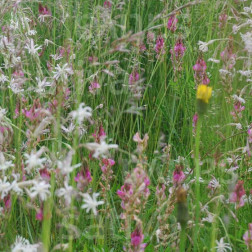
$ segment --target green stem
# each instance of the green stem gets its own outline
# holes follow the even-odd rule
[[[184,252],[185,251],[186,237],[186,232],[184,227],[182,227],[180,234],[180,246],[179,250],[180,252]]]
[[[197,242],[199,226],[200,208],[200,180],[199,182],[200,177],[200,173],[199,156],[200,138],[201,129],[202,121],[201,115],[199,115],[199,119],[198,119],[196,131],[195,148],[195,166],[196,184],[196,214],[195,223],[194,242],[194,251],[198,251],[197,248]]]

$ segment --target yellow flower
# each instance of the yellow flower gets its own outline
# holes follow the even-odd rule
[[[208,103],[209,100],[211,96],[212,91],[212,87],[208,87],[207,85],[204,85],[202,84],[198,86],[197,91],[197,99],[198,99],[204,102],[204,103]]]

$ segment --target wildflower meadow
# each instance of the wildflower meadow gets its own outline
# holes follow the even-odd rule
[[[23,0],[0,0],[0,251],[25,252],[73,251],[92,252],[143,252],[196,251],[203,252],[252,251],[252,63],[252,3],[248,0]]]

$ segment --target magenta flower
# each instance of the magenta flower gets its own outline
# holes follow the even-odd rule
[[[106,134],[102,125],[100,125],[98,133],[96,131],[92,134],[93,138],[94,136],[95,142],[99,143],[106,138]]]
[[[51,175],[49,171],[45,168],[41,169],[39,171],[41,178],[47,181],[50,181]]]
[[[164,40],[160,34],[156,40],[156,43],[155,50],[157,54],[163,54],[165,53],[164,44]]]
[[[104,164],[101,168],[102,172],[105,173],[107,172],[109,168],[111,168],[114,164],[115,166],[115,161],[112,159],[103,159],[102,162]]]
[[[171,56],[171,58],[173,65],[174,70],[181,71],[182,71],[182,59],[184,55],[186,48],[183,44],[182,39],[178,39],[173,49],[170,50]]]
[[[176,24],[178,23],[178,20],[175,15],[172,15],[169,19],[167,24],[167,28],[172,32],[175,32],[177,28]]]
[[[235,188],[233,192],[231,193],[230,198],[230,202],[234,203],[238,203],[237,208],[244,206],[244,201],[243,196],[245,195],[245,191],[243,186],[244,182],[239,180],[235,186]]]
[[[247,230],[243,236],[243,238],[248,248],[248,249],[252,249],[252,223],[251,223],[247,226],[249,226],[248,232]]]
[[[142,241],[143,243],[144,236],[140,227],[136,227],[136,228],[131,234],[131,244],[134,249],[134,251],[144,251],[145,248],[147,244],[143,244]]]
[[[36,220],[43,221],[43,207],[41,204],[41,206],[37,212],[36,215]]]
[[[51,16],[51,12],[46,5],[44,8],[41,3],[40,5],[39,3],[39,14],[42,15],[47,15]]]
[[[134,71],[130,74],[129,79],[129,84],[131,85],[137,82],[138,81],[139,81],[140,76],[138,72],[136,71]]]
[[[81,171],[77,173],[76,177],[74,179],[76,183],[77,181],[77,188],[82,191],[83,191],[83,190],[92,180],[91,173],[89,169],[90,168],[85,168],[85,170],[81,170]]]
[[[176,165],[175,169],[173,173],[173,181],[174,185],[176,185],[180,184],[184,181],[185,177],[185,175],[183,171],[181,170],[183,170],[183,166],[181,165]]]
[[[3,201],[4,201],[5,210],[10,210],[12,202],[11,200],[11,196],[9,193],[8,195],[4,197]]]
[[[112,5],[110,1],[104,1],[104,7],[107,8],[111,8],[112,6]]]

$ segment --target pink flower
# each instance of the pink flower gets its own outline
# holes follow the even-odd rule
[[[243,236],[243,238],[249,250],[250,249],[252,248],[252,223],[251,223],[247,226],[249,226],[248,232],[247,230]]]
[[[208,85],[210,81],[210,80],[207,75],[206,70],[207,68],[206,63],[203,58],[198,58],[195,65],[193,67],[194,72],[194,77],[197,84],[201,84]]]
[[[148,140],[149,138],[148,134],[145,134],[143,139],[140,138],[140,134],[137,132],[133,137],[133,141],[137,142],[138,143],[137,150],[138,152],[142,153],[147,147]]]
[[[146,47],[144,43],[141,43],[139,46],[140,52],[142,52],[146,51]]]
[[[222,28],[225,26],[228,16],[226,15],[228,14],[223,13],[219,16],[219,22],[220,20],[219,27]]]
[[[183,165],[176,165],[173,175],[173,181],[174,185],[177,185],[183,182],[185,178],[185,175],[183,171],[182,172],[183,168]]]
[[[135,83],[139,80],[140,76],[138,72],[136,71],[134,71],[130,74],[129,79],[129,84],[131,85]]]
[[[11,195],[9,194],[6,196],[5,196],[3,200],[4,200],[5,211],[6,210],[10,210],[12,201],[11,200]]]
[[[41,3],[40,5],[39,3],[39,11],[40,15],[47,15],[51,16],[51,12],[46,5],[44,8]]]
[[[97,143],[99,143],[106,138],[106,134],[102,125],[100,125],[98,133],[95,131],[92,135]]]
[[[163,54],[165,53],[164,46],[164,40],[160,34],[156,40],[156,43],[155,50],[157,54]]]
[[[142,244],[142,242],[144,238],[144,236],[140,227],[136,227],[136,228],[131,234],[131,245],[132,245],[134,249],[140,249],[136,251],[144,251],[144,247],[145,248],[147,244]]]
[[[172,32],[175,32],[177,28],[176,24],[178,23],[178,20],[175,15],[172,15],[169,19],[167,24],[167,28]]]
[[[248,131],[248,142],[251,143],[252,143],[252,129],[250,129],[252,128],[248,129],[247,133]]]
[[[244,201],[243,196],[245,195],[245,191],[243,186],[244,182],[239,180],[235,186],[235,188],[233,192],[231,193],[230,198],[230,202],[234,203],[238,203],[237,208],[244,206]]]
[[[183,44],[182,39],[179,38],[176,43],[173,50],[172,48],[170,51],[171,55],[171,58],[173,65],[174,70],[181,71],[182,69],[181,62],[182,64],[182,59],[184,55],[186,48]]]
[[[198,116],[197,112],[196,112],[193,117],[192,128],[193,126],[193,132],[195,135],[198,120]]]
[[[49,171],[45,168],[44,169],[40,169],[39,171],[41,178],[47,181],[50,181],[51,175]]]
[[[36,216],[36,220],[42,221],[43,219],[43,206],[41,205],[40,209],[37,211]]]
[[[89,87],[89,92],[93,94],[97,93],[96,92],[100,87],[99,83],[95,81],[94,82],[93,81]]]
[[[233,48],[232,50],[232,45],[230,45],[222,51],[220,55],[222,60],[224,61],[228,69],[232,69],[234,66],[236,62],[236,54],[235,54],[232,52]]]
[[[115,165],[115,161],[112,159],[103,159],[102,162],[104,164],[101,168],[102,172],[105,173],[107,172],[108,168],[113,167],[111,166]]]
[[[85,168],[85,169],[80,171],[80,173],[79,171],[74,179],[76,183],[77,181],[77,187],[79,190],[83,190],[92,180],[91,173],[89,169],[90,168]]]
[[[112,5],[110,1],[104,1],[104,7],[107,8],[111,8],[112,6]]]

